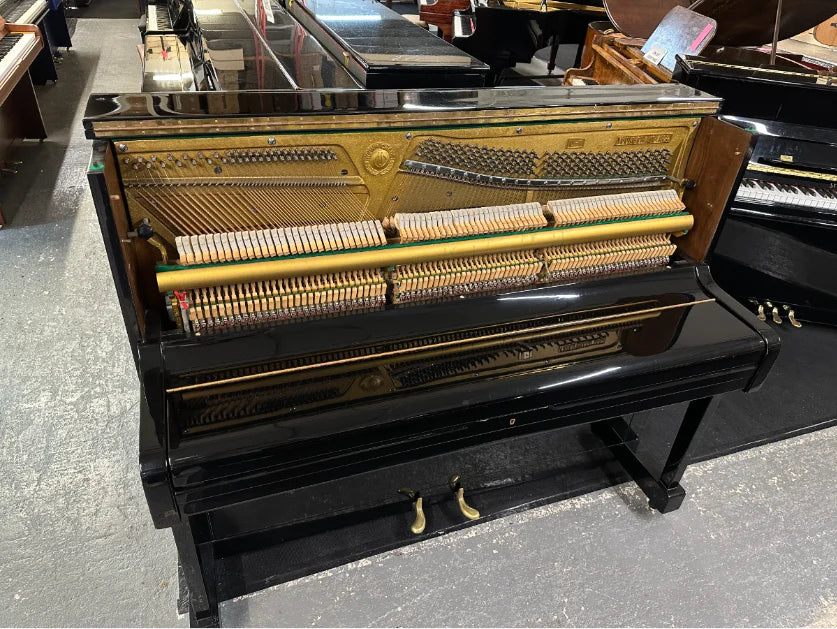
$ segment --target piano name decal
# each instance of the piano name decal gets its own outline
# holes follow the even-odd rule
[[[615,143],[615,146],[627,146],[651,144],[666,144],[672,141],[673,135],[666,133],[664,134],[652,134],[640,135],[618,136]]]

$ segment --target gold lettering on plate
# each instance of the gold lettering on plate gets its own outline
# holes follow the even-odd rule
[[[668,133],[663,133],[659,134],[636,135],[628,136],[618,136],[615,143],[615,146],[637,145],[646,144],[666,144],[672,141],[673,135]]]
[[[581,138],[567,138],[565,149],[574,149],[583,148],[585,143],[585,139]]]

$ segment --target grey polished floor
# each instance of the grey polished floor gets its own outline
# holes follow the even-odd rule
[[[0,181],[0,200],[11,224],[0,232],[0,625],[185,626],[186,620],[176,615],[176,558],[170,533],[152,529],[137,473],[137,385],[85,174],[91,148],[80,127],[86,93],[137,89],[139,72],[134,20],[80,20],[58,84],[38,89],[51,138],[23,148],[21,174]],[[411,626],[478,625],[837,625],[837,486],[837,427],[802,437],[693,466],[683,481],[690,494],[682,510],[664,517],[648,511],[634,487],[621,486],[468,529],[463,532],[315,575],[222,606],[225,625]]]

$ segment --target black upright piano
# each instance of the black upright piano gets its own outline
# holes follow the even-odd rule
[[[90,96],[84,125],[94,147],[88,176],[139,379],[140,473],[155,526],[173,530],[193,625],[218,624],[218,602],[303,575],[590,489],[590,483],[571,490],[555,479],[567,463],[560,451],[575,447],[574,474],[597,468],[612,482],[632,477],[661,513],[677,509],[686,495],[680,481],[702,420],[725,392],[753,390],[765,379],[779,349],[776,334],[716,285],[706,264],[731,195],[751,150],[750,133],[715,118],[719,100],[679,85],[443,90],[282,90],[101,94]],[[667,408],[645,433],[631,419],[635,413]],[[653,431],[672,427],[669,439]]]
[[[720,283],[754,309],[762,318],[797,326],[802,320],[837,325],[837,286],[832,278],[837,265],[837,124],[832,113],[837,105],[837,75],[825,68],[817,69],[798,64],[767,65],[717,62],[689,56],[678,61],[674,79],[724,98],[722,118],[753,133],[758,140],[742,183],[738,189],[714,255],[713,268]]]

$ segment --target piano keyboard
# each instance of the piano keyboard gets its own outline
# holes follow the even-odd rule
[[[30,0],[6,0],[0,3],[0,13],[8,24],[35,24],[48,9],[48,4],[46,0],[36,0],[33,2]]]
[[[37,42],[37,36],[33,33],[8,33],[0,39],[0,81],[4,81],[6,77],[10,76],[18,63],[30,52]]]
[[[158,6],[154,4],[148,4],[147,9],[147,26],[148,30],[157,31],[170,31],[173,27],[166,5],[158,8]]]
[[[811,208],[837,211],[837,192],[834,188],[821,186],[810,186],[802,184],[788,184],[752,178],[743,179],[735,197],[737,201],[768,203],[796,206],[802,206]]]
[[[4,59],[13,48],[21,39],[23,35],[19,33],[9,33],[0,39],[0,60]]]

